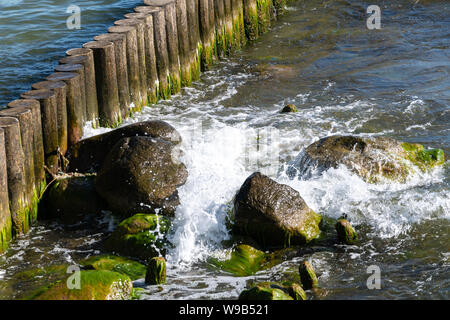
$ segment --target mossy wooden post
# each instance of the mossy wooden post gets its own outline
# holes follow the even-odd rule
[[[83,47],[93,50],[95,71],[97,88],[97,93],[99,108],[99,122],[102,127],[117,127],[122,121],[120,109],[118,85],[117,78],[115,56],[114,43],[103,41],[93,41],[84,44]]]
[[[287,2],[286,0],[272,0],[273,2],[273,8],[274,6],[276,16],[278,16],[283,13],[285,12],[285,10]]]
[[[70,146],[76,143],[81,139],[83,135],[84,117],[84,113],[81,95],[80,83],[82,82],[80,75],[76,73],[62,72],[58,72],[50,75],[46,78],[49,81],[63,81],[67,85],[66,90],[67,121],[67,128],[68,142]]]
[[[96,81],[94,61],[93,50],[86,48],[76,48],[66,51],[66,55],[73,57],[79,56],[83,56],[87,57],[87,61],[79,62],[85,66],[86,85],[86,89],[87,115],[87,120],[92,121],[92,125],[95,129],[99,124],[99,111],[98,102]]]
[[[144,12],[135,12],[126,14],[125,17],[128,19],[135,19],[142,20],[145,25],[144,33],[145,47],[145,53],[146,71],[147,81],[146,79],[147,89],[148,103],[153,104],[157,102],[159,98],[159,87],[157,71],[156,63],[155,48],[154,39],[153,22],[153,18],[151,13],[143,11]],[[150,8],[147,9],[151,10]]]
[[[246,0],[243,2],[244,6],[244,23],[246,38],[251,41],[255,40],[258,38],[259,34],[258,27],[259,23],[258,18],[258,10],[257,1],[259,0]]]
[[[53,91],[45,89],[35,90],[26,92],[21,95],[21,98],[26,99],[34,99],[40,102],[41,120],[43,139],[44,155],[45,163],[50,173],[56,174],[58,170],[59,151],[57,125],[57,104],[56,95]],[[77,77],[80,77],[76,74]]]
[[[177,20],[178,40],[179,56],[180,60],[181,76],[182,86],[190,86],[192,83],[192,78],[190,60],[190,52],[189,37],[187,36],[189,32],[187,16],[187,11],[186,0],[176,0],[176,14]]]
[[[190,48],[190,60],[192,79],[195,80],[199,79],[201,71],[200,57],[201,53],[201,43],[200,34],[198,0],[186,0],[187,19],[189,31],[187,35],[189,40]]]
[[[178,35],[177,24],[176,7],[175,0],[144,0],[143,2],[151,7],[160,7],[164,10],[166,33],[167,48],[168,52],[169,62],[169,84],[171,88],[171,94],[175,94],[179,92],[181,88],[180,66],[180,62],[178,48]]]
[[[145,283],[153,285],[160,284],[164,284],[166,281],[166,262],[164,258],[160,257],[156,257],[151,259],[148,263],[145,279]]]
[[[228,55],[234,50],[234,46],[235,42],[234,37],[233,18],[232,9],[232,0],[223,0],[224,2],[225,24],[225,42],[227,50],[226,53]]]
[[[201,69],[206,70],[213,64],[214,54],[214,41],[211,40],[211,34],[214,30],[214,26],[212,21],[210,21],[210,13],[209,0],[199,0],[200,34],[201,39],[202,43],[201,58]]]
[[[258,22],[258,29],[259,35],[260,35],[268,31],[271,25],[272,10],[272,6],[273,6],[272,0],[257,0]]]
[[[136,19],[124,19],[113,22],[117,26],[131,26],[136,29],[137,43],[137,48],[139,68],[138,70],[139,74],[140,91],[141,97],[140,104],[134,108],[133,112],[141,111],[144,106],[148,105],[147,81],[146,68],[146,63],[145,56],[146,58],[145,49],[145,24],[143,21]]]
[[[85,120],[92,122],[92,127],[95,128],[98,126],[98,105],[96,88],[95,77],[95,70],[94,66],[92,50],[87,49],[89,53],[82,55],[68,56],[59,60],[59,64],[80,64],[84,66],[85,92],[86,105]]]
[[[225,40],[226,39],[225,32],[225,15],[224,0],[214,0],[214,12],[215,18],[216,48],[216,52],[217,56],[222,57],[226,55],[227,48]]]
[[[67,99],[66,95],[67,87],[66,83],[62,81],[42,81],[32,85],[32,88],[36,90],[45,89],[51,90],[55,93],[57,101],[57,121],[58,139],[58,143],[61,155],[65,155],[68,148],[68,131],[67,108]]]
[[[234,39],[235,47],[237,48],[241,48],[246,44],[247,40],[245,34],[244,17],[243,0],[232,0],[232,11],[233,21]]]
[[[33,117],[31,109],[24,107],[17,107],[15,108],[7,108],[0,111],[0,117],[11,117],[16,118],[19,122],[21,142],[24,158],[23,166],[24,171],[25,193],[25,204],[27,207],[27,213],[28,225],[36,221],[37,215],[38,193],[35,187],[34,155],[33,142]]]
[[[171,87],[169,79],[169,56],[167,42],[166,29],[165,12],[162,8],[156,7],[152,7],[156,10],[152,10],[151,13],[153,18],[154,36],[155,45],[156,63],[158,72],[159,84],[159,94],[162,99],[169,99],[171,96]]]
[[[28,217],[29,212],[28,212],[26,192],[26,184],[24,168],[24,156],[21,142],[20,125],[18,119],[11,117],[0,117],[0,129],[3,129],[4,135],[6,155],[7,177],[9,204],[12,222],[12,231],[13,237],[24,234],[29,230]]]
[[[38,100],[30,99],[19,99],[11,102],[8,105],[9,108],[19,108],[23,107],[31,110],[33,119],[33,144],[32,142],[33,150],[34,176],[35,178],[35,189],[37,193],[38,198],[40,198],[44,191],[46,184],[44,165],[45,161],[43,139],[43,130],[41,120],[41,108],[40,104]]]
[[[299,273],[303,289],[308,290],[314,288],[318,286],[318,280],[313,268],[311,264],[307,261],[304,261],[300,263],[299,268]]]
[[[84,66],[81,64],[62,64],[64,65],[59,65],[55,67],[55,73],[62,72],[76,73],[80,75],[80,86],[81,100],[81,104],[83,112],[82,114],[83,116],[82,120],[83,124],[85,124],[87,120],[86,98],[86,84],[85,79]]]
[[[128,69],[127,65],[126,42],[126,35],[119,33],[107,33],[94,37],[94,40],[99,41],[103,41],[112,42],[114,45],[115,54],[116,70],[118,87],[119,101],[121,114],[123,119],[126,119],[130,114],[131,97],[129,88]]]
[[[339,241],[346,244],[350,245],[354,244],[357,240],[357,234],[355,230],[348,220],[344,219],[345,218],[340,218],[335,225],[335,228],[337,232],[338,238]]]
[[[6,251],[9,242],[12,238],[12,223],[9,205],[8,187],[7,168],[7,164],[5,144],[5,135],[4,130],[0,127],[0,254]]]
[[[137,32],[136,28],[132,26],[113,26],[108,28],[108,32],[113,33],[120,33],[126,35],[126,48],[127,60],[128,76],[130,96],[131,105],[130,109],[132,113],[135,110],[140,108],[140,105],[143,99],[141,95],[141,87],[139,67],[138,45]]]

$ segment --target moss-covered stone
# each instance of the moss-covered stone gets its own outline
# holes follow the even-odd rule
[[[171,225],[170,220],[166,217],[153,214],[138,214],[126,219],[120,223],[105,243],[105,247],[108,251],[129,257],[140,259],[144,261],[165,253],[164,247],[166,243],[165,236],[169,230]]]
[[[337,233],[339,241],[349,245],[354,244],[357,240],[357,234],[355,230],[350,223],[350,222],[345,219],[340,218],[337,222],[335,226]]]
[[[80,288],[69,289],[66,281],[60,281],[42,290],[32,297],[33,300],[125,300],[131,297],[133,286],[131,279],[127,276],[116,272],[103,270],[99,271],[95,270],[90,270],[86,271],[80,271]]]
[[[291,283],[287,288],[289,295],[295,300],[307,300],[307,297],[305,292],[299,283]]]
[[[318,280],[313,268],[311,264],[307,261],[303,261],[300,265],[299,268],[299,272],[302,285],[303,288],[307,290],[318,286]]]
[[[245,244],[238,245],[232,252],[230,259],[224,260],[220,260],[216,258],[210,258],[208,261],[215,266],[227,272],[229,272],[236,276],[248,276],[254,274],[260,270],[264,269],[271,266],[270,261],[270,255],[265,253],[250,246]]]
[[[163,284],[166,282],[166,262],[164,258],[162,257],[155,257],[151,259],[150,259],[148,263],[147,269],[145,277],[145,282],[150,285]]]
[[[298,112],[298,110],[296,106],[292,104],[289,104],[285,106],[281,111],[281,113],[285,113]]]
[[[260,282],[253,287],[249,289],[242,291],[239,296],[239,300],[295,300],[286,292],[286,288],[283,286],[273,282]]]
[[[80,262],[80,264],[84,269],[105,270],[114,271],[129,276],[131,280],[135,280],[140,279],[145,277],[146,267],[142,264],[138,262],[122,257],[113,255],[101,255],[99,256],[94,256]]]
[[[426,171],[437,166],[442,166],[445,161],[445,157],[443,149],[433,149],[425,150],[423,146],[419,144],[406,143],[402,143],[402,146],[406,153],[408,161],[409,160],[423,171]]]

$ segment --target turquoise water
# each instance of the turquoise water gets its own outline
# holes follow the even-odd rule
[[[187,183],[179,189],[180,201],[170,239],[174,247],[168,251],[167,286],[147,286],[142,279],[134,284],[145,289],[144,299],[236,299],[241,291],[255,281],[283,279],[296,273],[299,261],[309,259],[316,270],[322,292],[320,296],[308,291],[309,299],[449,299],[450,285],[450,171],[449,166],[412,177],[405,183],[367,184],[345,168],[331,169],[322,175],[308,180],[290,179],[285,173],[288,164],[310,143],[331,134],[351,134],[369,136],[387,136],[410,142],[422,143],[427,147],[444,149],[447,159],[450,153],[450,35],[450,5],[448,1],[323,1],[290,1],[286,14],[279,19],[271,31],[202,75],[201,79],[171,99],[149,107],[125,123],[150,119],[162,119],[173,125],[183,136],[183,160],[189,172]],[[359,233],[360,241],[357,246],[344,246],[331,243],[289,250],[282,264],[248,277],[235,277],[212,268],[205,262],[209,256],[223,257],[229,253],[223,241],[229,238],[224,219],[234,194],[251,172],[272,167],[276,168],[268,174],[273,178],[298,190],[309,206],[326,217],[337,218],[345,212]],[[78,227],[65,228],[55,222],[41,222],[28,235],[12,244],[11,249],[0,258],[0,298],[17,297],[26,285],[13,277],[18,271],[62,263],[75,263],[84,257],[102,252],[102,243],[116,221],[107,213]],[[372,4],[378,4],[382,11],[381,30],[367,30],[365,9]],[[243,145],[254,145],[259,140],[258,150],[276,146],[276,160],[267,152],[249,166]],[[381,290],[367,288],[368,268],[374,265],[381,269]],[[298,113],[280,115],[279,111],[286,103],[295,103],[299,109]],[[47,40],[62,53],[71,46]],[[278,135],[270,142],[260,138],[273,131]],[[86,137],[106,131],[86,129]],[[113,21],[97,25],[100,34]]]

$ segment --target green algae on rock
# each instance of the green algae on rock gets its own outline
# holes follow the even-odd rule
[[[318,286],[318,280],[313,268],[311,264],[307,261],[303,261],[300,265],[299,268],[299,272],[302,285],[303,288],[307,290],[310,289],[314,288]]]
[[[340,218],[337,222],[335,226],[338,236],[339,241],[350,245],[355,243],[357,239],[357,234],[355,230],[350,223],[350,222],[345,219]]]
[[[323,138],[307,147],[298,157],[296,161],[288,168],[287,174],[292,177],[297,175],[302,178],[310,178],[314,172],[321,173],[330,168],[336,168],[342,164],[369,183],[377,183],[387,181],[405,182],[409,176],[419,171],[426,172],[436,167],[444,165],[445,159],[443,150],[439,149],[424,150],[423,145],[406,143],[388,137],[364,137],[335,135]]]
[[[247,178],[235,197],[233,210],[234,218],[233,232],[238,235],[247,235],[253,238],[262,248],[273,247],[287,247],[298,244],[306,244],[319,236],[320,232],[319,225],[322,219],[322,217],[309,208],[296,190],[286,185],[280,184],[260,173],[256,172]]]
[[[166,262],[164,258],[162,257],[155,257],[149,260],[145,276],[145,283],[153,285],[160,284],[164,284],[166,281]]]
[[[303,289],[298,283],[292,282],[260,282],[251,288],[243,291],[239,296],[239,300],[307,300],[306,294]]]
[[[86,271],[80,271],[80,288],[69,289],[66,281],[59,281],[54,284],[44,288],[34,296],[31,298],[34,300],[126,300],[131,298],[133,287],[131,279],[127,276],[116,272],[104,270],[90,270]]]
[[[231,253],[231,257],[226,260],[220,260],[216,258],[210,258],[208,262],[217,267],[236,276],[248,276],[254,274],[258,271],[270,266],[269,261],[270,260],[269,255],[246,244],[242,244],[237,246]]]
[[[105,244],[105,250],[125,256],[139,259],[145,261],[165,252],[164,247],[166,243],[165,236],[169,230],[171,225],[170,220],[166,217],[153,214],[137,214],[122,221],[107,240]]]
[[[289,104],[285,106],[281,111],[281,113],[290,113],[294,112],[292,113],[298,112],[298,110],[296,106],[292,104]]]
[[[140,279],[145,277],[146,267],[142,264],[136,261],[125,258],[120,256],[112,255],[104,254],[106,255],[93,256],[80,262],[80,264],[84,269],[103,270],[107,270],[117,272],[129,276],[131,280],[135,280]]]

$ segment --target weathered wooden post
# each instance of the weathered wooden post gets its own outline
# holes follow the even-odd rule
[[[87,121],[86,96],[86,84],[85,79],[84,66],[80,64],[63,64],[55,67],[55,71],[56,73],[63,72],[76,73],[80,75],[80,83],[81,103],[83,112],[83,116],[82,121],[84,125]]]
[[[193,80],[199,79],[201,71],[201,65],[200,61],[201,55],[201,47],[202,45],[200,37],[199,7],[197,0],[186,0],[187,17],[188,25],[189,30],[188,35],[190,47],[191,72]]]
[[[137,31],[135,27],[131,26],[113,26],[108,28],[108,32],[113,33],[120,33],[126,35],[126,45],[127,63],[130,98],[131,104],[130,108],[131,112],[139,109],[144,100],[144,97],[141,93],[142,87],[140,79],[138,47]]]
[[[82,80],[79,74],[66,72],[58,72],[50,75],[45,78],[49,81],[63,81],[66,85],[66,96],[67,118],[67,133],[69,146],[78,142],[83,137],[84,117],[84,112],[83,108],[80,84]]]
[[[235,47],[240,48],[246,44],[245,30],[244,23],[244,19],[243,0],[232,0],[232,16],[233,20],[234,38]]]
[[[244,6],[244,22],[245,32],[247,39],[252,41],[257,39],[259,34],[258,27],[259,24],[258,19],[258,10],[257,1],[259,0],[246,0],[243,2]]]
[[[68,148],[68,131],[67,108],[67,99],[66,94],[67,86],[65,82],[61,81],[42,81],[32,85],[32,89],[38,90],[42,89],[46,89],[51,90],[56,93],[57,107],[57,121],[58,139],[58,143],[61,155],[65,155]]]
[[[135,12],[147,12],[152,15],[154,32],[154,39],[156,60],[156,64],[158,73],[159,85],[159,94],[162,99],[166,99],[170,98],[171,94],[171,87],[169,81],[169,56],[167,44],[166,27],[165,14],[163,8],[155,7],[141,6],[135,8]]]
[[[92,50],[87,49],[87,53],[83,55],[68,56],[59,60],[59,64],[80,64],[84,66],[85,89],[86,107],[86,121],[92,122],[92,127],[95,128],[98,126],[98,105],[96,88],[95,77],[95,70]]]
[[[12,226],[11,215],[9,205],[8,187],[7,168],[7,164],[5,144],[5,135],[4,130],[0,127],[0,254],[7,250],[8,243],[12,238]]]
[[[142,20],[145,24],[144,34],[145,46],[145,60],[146,64],[147,86],[147,91],[148,101],[151,105],[157,102],[159,98],[159,87],[157,70],[156,63],[156,57],[154,39],[153,16],[148,12],[135,12],[133,13],[129,13],[125,15],[125,18],[130,19],[135,19]]]
[[[130,26],[136,28],[137,44],[137,48],[139,68],[138,70],[139,74],[140,87],[141,99],[140,105],[134,110],[136,112],[141,111],[144,106],[148,105],[147,82],[145,52],[145,22],[135,19],[123,19],[113,22],[117,26]]]
[[[180,60],[181,76],[182,86],[190,86],[192,83],[192,78],[190,58],[190,47],[188,33],[189,35],[189,30],[187,16],[187,9],[186,0],[176,0],[176,14],[177,20],[178,42],[179,56]]]
[[[46,186],[45,172],[44,167],[45,161],[43,139],[43,131],[41,119],[41,108],[40,104],[38,100],[30,99],[19,99],[11,102],[8,105],[9,108],[27,108],[31,110],[33,119],[32,123],[33,127],[33,160],[34,166],[35,188],[39,199],[41,197]]]
[[[32,223],[36,220],[37,216],[38,192],[35,187],[34,155],[33,142],[33,118],[31,109],[24,107],[18,107],[14,108],[7,108],[0,111],[0,117],[11,117],[16,118],[19,122],[22,151],[24,155],[23,170],[24,168],[25,198],[25,202],[24,204],[27,208],[27,213],[28,225]]]
[[[235,44],[234,35],[233,17],[232,10],[232,0],[223,0],[224,4],[225,22],[225,41],[227,49],[227,50],[226,54],[229,55],[234,49]]]
[[[268,31],[271,25],[272,11],[272,9],[273,5],[272,0],[257,0],[258,22],[258,29],[259,35],[260,35]]]
[[[119,100],[120,108],[122,117],[125,119],[130,115],[131,95],[130,95],[128,75],[127,59],[126,48],[126,35],[118,33],[107,33],[94,37],[94,40],[99,41],[103,41],[112,42],[114,45],[115,54],[116,70],[118,86]]]
[[[214,0],[215,27],[216,31],[215,30],[216,36],[216,46],[217,56],[222,57],[226,56],[227,49],[225,27],[225,15],[224,0]]]
[[[180,68],[180,62],[178,50],[178,35],[177,24],[176,9],[175,0],[144,0],[144,3],[152,7],[160,7],[164,10],[166,33],[167,48],[169,57],[169,81],[171,89],[171,93],[174,94],[180,91],[181,87]]]
[[[95,129],[99,124],[99,112],[97,92],[95,71],[93,51],[87,48],[74,48],[66,51],[67,56],[72,57],[77,57],[83,56],[87,57],[87,61],[83,60],[77,62],[84,65],[85,69],[86,85],[86,90],[87,116],[87,120],[92,121],[92,125]],[[67,60],[67,62],[59,62],[61,63],[77,63],[75,60],[68,62],[71,60]]]
[[[44,157],[46,166],[50,173],[55,174],[57,173],[59,168],[58,164],[59,156],[58,134],[57,127],[57,105],[56,94],[50,90],[43,89],[41,90],[33,90],[26,92],[21,95],[21,98],[26,99],[34,99],[39,101],[40,103],[41,120],[43,137]]]
[[[200,30],[200,34],[202,43],[201,56],[201,64],[202,70],[206,70],[213,64],[214,56],[214,47],[215,43],[214,38],[214,33],[211,40],[211,34],[215,32],[213,21],[210,21],[210,13],[211,9],[209,6],[209,0],[199,0],[199,12]]]
[[[93,50],[95,71],[97,88],[97,93],[99,108],[99,122],[102,127],[117,127],[122,122],[122,118],[120,110],[118,85],[117,78],[115,56],[114,43],[103,41],[93,41],[84,44],[83,47]]]
[[[27,204],[25,175],[24,170],[24,156],[21,143],[20,126],[18,119],[11,117],[0,117],[0,129],[3,129],[4,133],[6,156],[7,178],[9,205],[12,222],[12,232],[13,236],[17,236],[26,233],[29,228],[28,220],[29,210]]]

